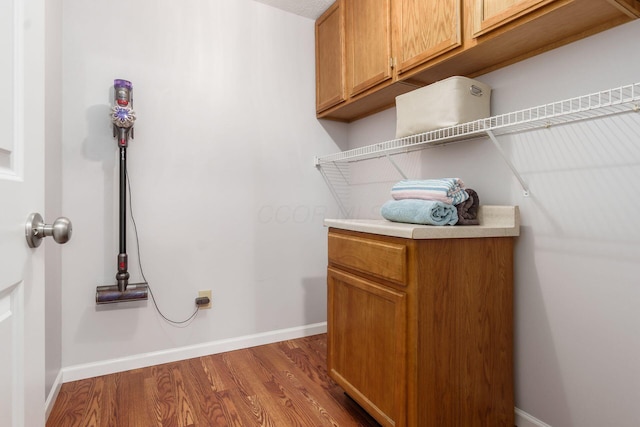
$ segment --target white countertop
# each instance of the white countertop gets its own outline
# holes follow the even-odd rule
[[[499,206],[481,205],[478,211],[479,225],[436,226],[411,224],[393,222],[383,219],[324,219],[324,226],[341,229],[389,236],[416,239],[474,238],[491,237],[519,236],[520,218],[518,206]]]

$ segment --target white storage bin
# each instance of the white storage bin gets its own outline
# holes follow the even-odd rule
[[[396,131],[396,138],[399,138],[472,121],[490,116],[490,105],[491,87],[479,81],[460,76],[455,76],[437,82],[396,97],[397,124]]]

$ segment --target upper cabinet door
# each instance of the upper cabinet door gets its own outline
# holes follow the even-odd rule
[[[495,29],[540,7],[553,2],[557,0],[475,0],[476,7],[475,11],[474,36],[478,36]]]
[[[316,105],[317,113],[326,110],[346,100],[345,73],[345,41],[344,18],[344,8],[341,0],[337,0],[316,22],[315,30],[316,34]]]
[[[423,0],[395,0],[393,4],[394,24],[395,34],[394,49],[397,65],[397,73],[401,74],[441,54],[457,47],[461,46],[461,1]]]
[[[349,96],[354,96],[392,78],[391,51],[390,0],[349,0],[345,2],[346,8],[346,30],[348,85]]]

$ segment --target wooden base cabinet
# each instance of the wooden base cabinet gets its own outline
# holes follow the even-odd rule
[[[328,238],[328,374],[357,402],[383,426],[437,427],[514,426],[513,375],[513,237],[434,239],[405,239],[330,228]]]

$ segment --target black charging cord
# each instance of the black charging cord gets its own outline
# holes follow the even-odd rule
[[[196,307],[195,311],[186,319],[181,321],[177,321],[170,319],[164,315],[158,306],[151,287],[144,274],[141,261],[139,240],[137,227],[133,213],[132,204],[132,195],[130,179],[127,170],[125,173],[127,182],[129,201],[129,213],[133,224],[138,262],[139,269],[144,282],[147,285],[155,307],[160,316],[168,322],[175,325],[181,325],[190,321],[196,317],[200,308]]]

